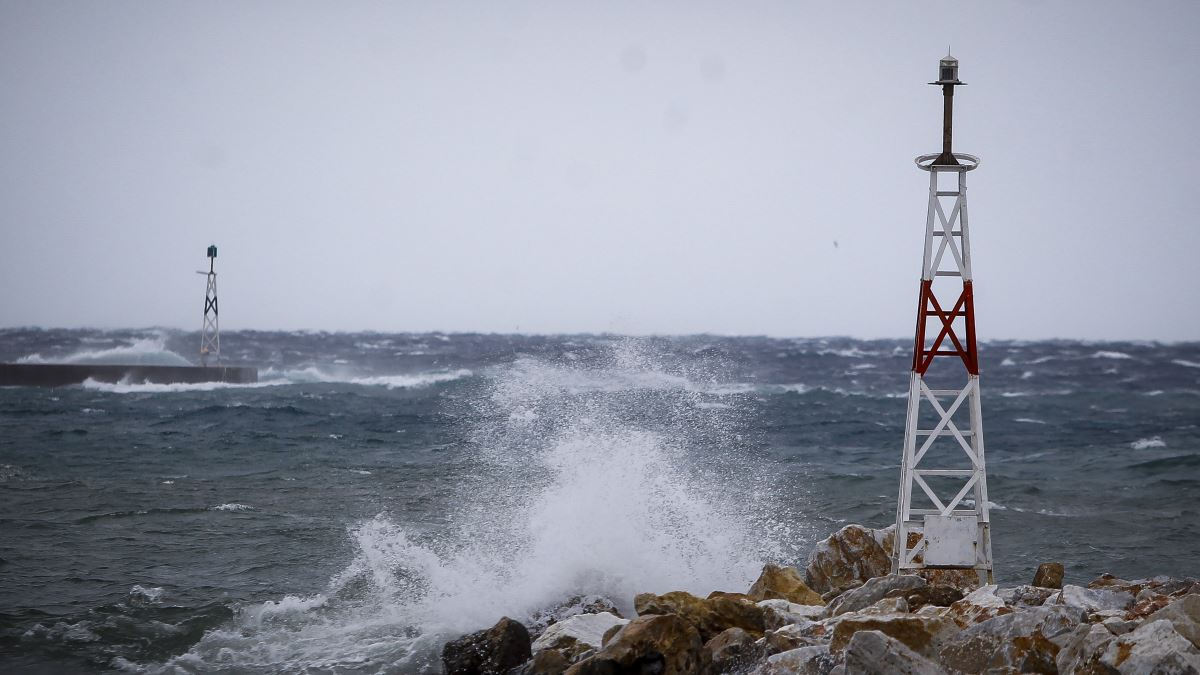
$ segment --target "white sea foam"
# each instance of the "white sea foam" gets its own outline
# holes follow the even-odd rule
[[[1200,368],[1200,363],[1182,359],[1173,359],[1171,363],[1185,367],[1192,368]]]
[[[1007,507],[994,501],[988,500],[988,507],[992,510],[1007,510]],[[964,498],[961,503],[969,507],[975,507],[976,501],[971,498]]]
[[[726,409],[701,412],[695,405],[711,395],[692,390],[707,377],[674,374],[634,348],[617,348],[609,368],[588,370],[522,359],[496,375],[491,390],[476,401],[480,421],[472,447],[478,447],[473,480],[465,484],[447,532],[415,533],[382,514],[359,523],[349,531],[354,556],[323,590],[244,608],[232,621],[207,633],[189,652],[157,667],[163,670],[339,671],[437,672],[439,646],[448,638],[493,624],[501,616],[525,619],[574,595],[600,594],[627,606],[636,592],[739,590],[750,585],[765,559],[780,559],[784,541],[792,555],[810,533],[797,530],[795,514],[778,511],[769,475],[731,473],[750,463],[730,454],[729,466],[690,466],[688,450],[692,438],[724,439]],[[646,405],[656,406],[649,419],[643,412]],[[648,387],[662,394],[647,399]]]
[[[1006,367],[1015,366],[1017,362],[1010,357],[1005,357],[1002,361],[1000,365]]]
[[[1121,360],[1134,358],[1130,355],[1122,352],[1101,350],[1094,353],[1091,357],[1093,358],[1116,359]]]
[[[248,505],[237,503],[226,503],[214,506],[208,510],[215,511],[242,512],[253,510],[255,508]]]
[[[201,392],[237,388],[249,388],[270,386],[274,383],[238,384],[215,382],[187,383],[174,383],[164,384],[143,382],[139,383],[130,382],[126,380],[116,383],[100,382],[88,377],[82,385],[85,389],[120,394]]]
[[[1130,447],[1136,450],[1140,450],[1152,448],[1161,448],[1167,445],[1160,436],[1155,436],[1148,438],[1142,438],[1130,443]]]
[[[1045,421],[1033,418],[1023,418],[1015,418],[1014,422],[1015,421],[1020,423],[1041,424],[1046,424]]]
[[[126,600],[132,605],[140,605],[157,604],[161,601],[165,590],[161,587],[145,587],[141,585],[134,585],[129,592]]]
[[[260,379],[269,384],[338,383],[385,387],[389,389],[426,387],[434,384],[453,381],[471,377],[473,372],[464,368],[451,371],[438,371],[393,375],[364,375],[343,371],[331,371],[315,366],[308,366],[303,368],[280,370],[269,369],[264,372]]]
[[[879,352],[862,350],[856,347],[852,347],[847,349],[822,349],[815,352],[819,355],[829,355],[847,358],[861,358],[879,356],[883,355]]]
[[[162,384],[124,380],[118,383],[100,382],[90,378],[81,385],[87,389],[121,394],[206,392],[227,389],[249,389],[311,383],[336,383],[384,387],[388,389],[419,388],[471,377],[473,373],[469,370],[437,371],[395,375],[368,376],[342,375],[327,372],[311,365],[305,369],[278,371],[269,368],[261,374],[259,382],[243,384],[218,382],[182,383]]]

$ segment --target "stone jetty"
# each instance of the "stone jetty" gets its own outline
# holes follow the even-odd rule
[[[635,596],[636,617],[622,617],[613,603],[601,601],[560,620],[546,619],[551,611],[523,624],[505,616],[494,626],[445,644],[442,661],[447,675],[717,675],[725,673],[756,675],[851,675],[881,673],[924,675],[1059,673],[1066,675],[1200,673],[1200,580],[1163,577],[1129,580],[1103,575],[1082,586],[1064,583],[1068,571],[1059,563],[1042,564],[1030,584],[1007,587],[983,585],[972,570],[927,570],[915,575],[889,576],[888,564],[894,539],[892,528],[876,530],[850,524],[816,545],[804,570],[767,564],[758,580],[744,592],[716,590],[703,598],[680,591]]]

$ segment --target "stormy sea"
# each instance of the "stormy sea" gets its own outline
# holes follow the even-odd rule
[[[803,566],[814,543],[849,522],[880,528],[894,522],[911,355],[909,340],[810,339],[281,332],[223,333],[224,361],[260,367],[257,385],[100,383],[52,389],[0,387],[0,670],[7,672],[437,673],[445,640],[492,625],[501,615],[527,621],[550,607],[599,595],[627,607],[636,592],[743,590],[768,561]],[[1040,562],[1060,561],[1071,578],[1198,574],[1200,567],[1200,343],[982,342],[982,399],[997,582],[1026,583]],[[199,336],[182,331],[0,330],[0,362],[186,364],[195,360]]]

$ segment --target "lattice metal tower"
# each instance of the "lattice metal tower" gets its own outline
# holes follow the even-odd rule
[[[210,245],[207,250],[207,255],[211,266],[207,273],[201,271],[197,273],[207,275],[207,286],[203,320],[201,336],[200,353],[202,365],[207,366],[209,357],[215,358],[217,364],[221,363],[219,332],[218,308],[216,274],[214,268],[215,259],[217,255],[217,249],[216,245]]]
[[[930,177],[922,273],[901,469],[892,573],[929,568],[974,569],[991,584],[993,569],[975,325],[965,177],[980,164],[977,156],[952,152],[952,111],[954,87],[965,84],[958,79],[958,61],[949,54],[940,61],[938,82],[929,83],[942,86],[944,101],[943,145],[941,154],[922,155],[914,160]],[[914,504],[914,486],[920,489]]]

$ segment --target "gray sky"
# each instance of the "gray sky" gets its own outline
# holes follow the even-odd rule
[[[983,338],[1200,339],[1197,199],[1199,184],[1200,2],[561,3],[23,2],[0,1],[0,217],[4,246],[0,324],[111,327],[160,325],[200,329],[206,245],[217,243],[223,328],[335,329],[909,336],[914,322],[928,182],[911,158],[940,149],[940,91],[927,85],[950,42],[967,86],[956,95],[956,150],[981,155],[983,166],[970,175],[970,206],[979,335]]]

